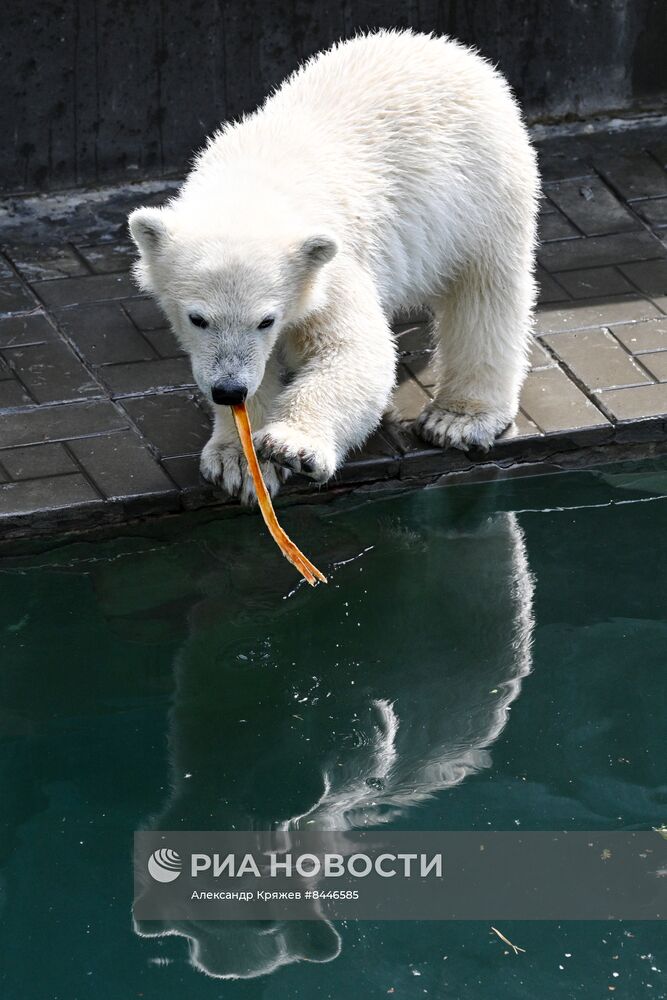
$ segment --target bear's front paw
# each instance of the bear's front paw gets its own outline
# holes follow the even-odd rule
[[[248,505],[254,505],[257,499],[254,484],[248,470],[246,461],[241,448],[235,445],[211,441],[203,448],[200,464],[200,473],[208,482],[221,487],[231,496],[239,496],[242,503]],[[284,482],[289,475],[283,469],[278,470],[271,462],[261,464],[262,475],[271,497],[277,493],[281,481]]]
[[[286,422],[278,422],[267,425],[254,436],[255,445],[259,456],[293,472],[302,474],[320,483],[326,482],[335,472],[337,463],[334,449],[321,441],[306,434]]]
[[[489,450],[497,436],[512,421],[504,414],[489,412],[467,413],[455,412],[431,403],[424,410],[416,420],[414,426],[415,432],[428,443],[441,447],[452,447],[464,451],[474,448]]]

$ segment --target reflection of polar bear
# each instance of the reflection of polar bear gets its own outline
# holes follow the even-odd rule
[[[161,812],[150,820],[154,829],[345,829],[386,823],[490,763],[488,749],[505,725],[510,706],[530,668],[533,587],[521,532],[512,514],[498,514],[477,527],[447,532],[420,519],[420,532],[411,532],[395,521],[375,524],[382,541],[364,561],[344,571],[344,583],[278,603],[276,617],[225,616],[218,594],[212,604],[204,599],[192,612],[190,635],[177,660],[175,696],[169,722],[173,789]],[[324,962],[339,953],[339,934],[315,913],[312,923],[144,922],[135,926],[140,935],[180,934],[190,940],[192,962],[203,971],[218,977],[253,977],[300,959]]]
[[[155,295],[191,359],[195,379],[214,412],[214,432],[202,455],[202,474],[247,500],[252,492],[228,405],[248,399],[269,489],[279,487],[274,465],[324,481],[333,475],[350,449],[360,446],[379,421],[389,401],[395,377],[395,351],[389,323],[396,310],[430,306],[435,317],[437,386],[435,397],[417,421],[416,430],[430,442],[462,448],[488,446],[517,413],[520,386],[525,373],[534,290],[532,272],[538,181],[534,155],[516,104],[504,79],[483,58],[453,40],[399,31],[384,31],[346,41],[308,61],[254,114],[222,128],[201,153],[180,192],[163,208],[139,208],[130,216],[130,229],[142,257],[135,271],[141,287]]]

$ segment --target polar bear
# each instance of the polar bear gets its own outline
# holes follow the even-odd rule
[[[389,321],[396,312],[427,306],[433,314],[438,382],[433,399],[417,419],[416,432],[437,446],[487,448],[515,416],[527,358],[534,293],[533,268],[538,180],[535,156],[517,106],[503,77],[481,56],[452,39],[403,31],[381,31],[344,41],[305,62],[255,113],[222,127],[199,154],[181,190],[163,208],[139,208],[129,216],[130,231],[141,255],[134,271],[140,287],[154,295],[191,358],[195,380],[214,411],[214,430],[202,454],[202,475],[248,502],[254,496],[228,405],[248,400],[257,449],[271,493],[291,470],[323,482],[332,477],[350,450],[362,445],[389,406],[395,381],[396,353]]]

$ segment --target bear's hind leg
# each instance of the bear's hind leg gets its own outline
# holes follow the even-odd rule
[[[437,382],[434,399],[415,421],[415,430],[425,440],[440,447],[449,446],[464,450],[474,447],[489,449],[496,437],[514,418],[518,411],[520,389],[527,367],[534,289],[532,274],[529,265],[515,273],[487,266],[469,266],[444,295],[431,302],[435,317],[436,352],[435,357]]]

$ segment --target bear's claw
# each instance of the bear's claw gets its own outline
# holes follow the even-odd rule
[[[476,448],[486,452],[491,448],[497,436],[510,422],[505,415],[484,412],[473,414],[452,412],[432,402],[420,415],[414,423],[414,430],[425,441],[438,447],[451,447],[466,451]]]
[[[232,497],[239,497],[244,505],[254,505],[257,501],[253,480],[249,474],[246,461],[241,449],[234,445],[209,442],[202,451],[200,466],[200,473],[205,480],[224,489]],[[274,496],[277,492],[281,482],[285,482],[290,473],[284,469],[278,469],[270,462],[261,462],[261,469],[264,480],[270,495]]]
[[[282,425],[276,424],[259,431],[255,436],[254,441],[258,456],[292,472],[306,476],[318,482],[324,482],[332,476],[335,469],[335,462],[316,446],[303,439],[299,432]]]

